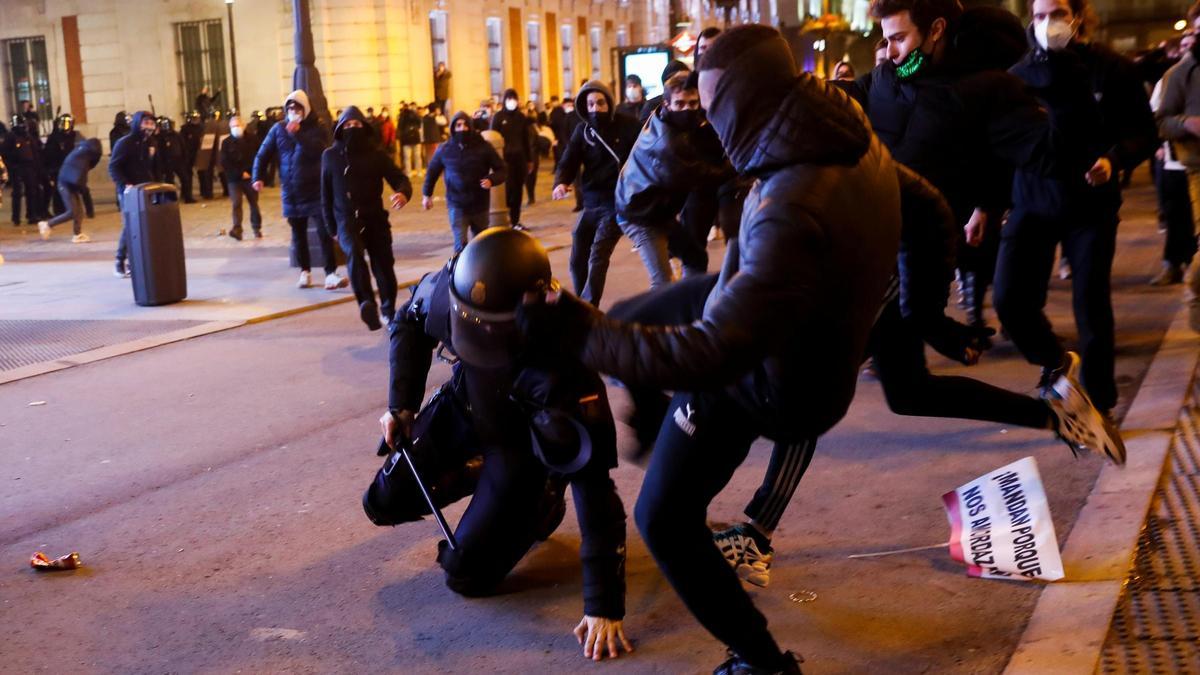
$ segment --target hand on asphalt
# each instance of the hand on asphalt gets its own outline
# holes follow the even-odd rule
[[[624,649],[626,653],[632,653],[634,647],[624,634],[622,621],[585,615],[574,631],[577,641],[584,647],[583,651],[584,657],[599,661],[603,659],[607,647],[608,658],[618,658],[620,649]]]

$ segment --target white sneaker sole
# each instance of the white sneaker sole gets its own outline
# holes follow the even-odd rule
[[[1081,359],[1073,352],[1068,352],[1069,364],[1067,370],[1055,382],[1051,388],[1052,396],[1048,397],[1048,403],[1056,408],[1056,413],[1061,424],[1065,421],[1069,426],[1080,425],[1071,436],[1081,436],[1088,440],[1081,444],[1088,450],[1104,457],[1118,466],[1123,466],[1127,458],[1126,449],[1119,432],[1112,423],[1097,410],[1077,377]],[[1082,413],[1072,413],[1071,408],[1083,408]]]

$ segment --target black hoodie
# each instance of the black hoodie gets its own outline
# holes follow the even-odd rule
[[[485,212],[489,209],[490,191],[479,186],[480,181],[488,177],[495,186],[506,180],[506,165],[493,146],[471,127],[471,119],[464,111],[454,114],[450,127],[451,131],[459,119],[467,121],[468,132],[451,132],[451,137],[440,145],[430,160],[423,187],[423,194],[431,197],[439,176],[445,171],[446,199],[449,206],[469,214]]]
[[[628,383],[682,391],[726,390],[743,405],[764,437],[786,441],[818,437],[840,420],[851,402],[868,337],[894,271],[900,238],[900,171],[871,129],[859,106],[839,90],[807,74],[797,74],[787,42],[776,36],[741,53],[725,70],[707,114],[736,170],[758,179],[745,204],[739,238],[729,247],[717,285],[708,297],[702,319],[689,325],[656,328],[612,321],[596,315],[580,353],[585,365]]]
[[[144,119],[154,119],[149,111],[138,111],[133,115],[130,129],[126,135],[117,141],[116,145],[112,148],[108,168],[112,180],[120,191],[124,185],[136,185],[154,181],[156,175],[155,156],[157,149],[153,135],[146,137],[141,130],[141,124]]]
[[[535,154],[535,138],[536,134],[532,127],[532,122],[520,107],[511,111],[503,106],[503,102],[500,111],[494,114],[491,121],[491,129],[499,132],[504,139],[503,155],[507,161],[532,161]],[[512,89],[507,89],[501,102],[517,97],[516,91]]]
[[[71,185],[82,188],[88,186],[88,172],[97,165],[101,157],[101,145],[99,139],[94,138],[79,141],[63,162],[57,176],[59,184]]]
[[[571,185],[582,170],[581,183],[584,205],[589,208],[604,206],[613,208],[617,180],[638,137],[640,126],[634,118],[615,112],[612,94],[600,81],[590,81],[582,87],[576,99],[575,116],[580,122],[574,129],[560,159],[555,176],[555,184]],[[587,95],[594,92],[601,93],[608,102],[609,110],[598,127],[587,113]]]
[[[373,130],[360,110],[354,106],[347,107],[333,130],[334,141],[332,146],[324,151],[321,160],[321,202],[326,224],[332,235],[343,232],[353,235],[364,227],[388,227],[388,215],[382,200],[384,181],[408,200],[412,195],[412,188],[408,179],[387,154],[380,150]],[[348,148],[344,125],[350,119],[361,121],[364,140],[361,148]]]

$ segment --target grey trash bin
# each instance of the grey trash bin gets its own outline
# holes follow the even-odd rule
[[[183,237],[177,192],[174,185],[161,183],[144,183],[136,186],[123,196],[122,217],[125,221],[129,238],[129,257],[135,303],[144,306],[164,305],[180,301],[187,297],[187,286]]]
[[[490,193],[489,218],[488,227],[502,227],[510,225],[509,218],[509,212],[507,208],[504,185],[496,185],[491,188]],[[501,133],[488,129],[480,133],[496,150],[503,160],[504,140]],[[524,180],[519,175],[516,180]],[[509,176],[506,180],[512,179]]]

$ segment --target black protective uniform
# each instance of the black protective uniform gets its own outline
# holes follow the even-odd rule
[[[614,193],[619,175],[638,136],[640,128],[635,119],[613,113],[613,99],[605,84],[591,80],[580,89],[572,116],[581,122],[574,128],[557,167],[554,185],[571,185],[577,183],[576,190],[583,200],[584,210],[574,228],[569,266],[574,291],[587,301],[598,306],[602,296],[612,253],[621,235],[621,231],[617,224]],[[609,113],[590,117],[585,111],[587,95],[594,92],[602,93],[609,103]]]
[[[493,115],[490,128],[500,133],[504,140],[503,156],[507,165],[507,177],[505,191],[506,203],[510,217],[510,225],[515,226],[520,225],[523,186],[535,153],[535,133],[531,122],[525,115],[519,108],[515,110],[502,109]],[[505,91],[504,100],[518,97],[514,88]]]
[[[53,213],[57,215],[65,212],[65,206],[57,190],[57,175],[64,161],[74,148],[80,139],[78,132],[73,128],[73,118],[69,115],[61,115],[56,119],[54,129],[47,138],[44,148],[43,156],[44,160],[44,175],[49,180],[49,184],[43,183],[44,197],[50,200],[53,207]]]
[[[580,421],[588,428],[592,439],[591,459],[580,469],[564,478],[570,481],[582,538],[580,556],[583,566],[584,614],[620,620],[624,615],[625,512],[608,470],[616,466],[615,431],[604,385],[594,372],[584,370],[573,360],[534,367],[519,361],[494,369],[472,367],[463,361],[456,366],[453,395],[470,406],[472,427],[484,460],[477,488],[454,533],[459,546],[458,551],[440,547],[438,558],[450,588],[467,596],[486,593],[499,583],[525,554],[538,537],[545,538],[550,532],[537,532],[548,470],[531,450],[530,410],[513,400],[525,400],[532,390],[559,389],[558,399],[574,402],[587,399]],[[426,277],[414,290],[412,299],[399,310],[390,332],[391,382],[389,408],[414,411],[420,406],[434,349],[441,343],[453,353],[450,317],[450,266]]]
[[[189,161],[187,143],[181,133],[174,130],[172,121],[167,118],[160,118],[157,138],[159,147],[156,158],[160,180],[167,183],[179,184],[181,191],[181,199],[186,203],[194,203],[191,167]]]
[[[346,254],[349,277],[364,320],[372,329],[378,328],[378,311],[388,322],[393,318],[397,291],[391,233],[387,212],[382,205],[383,182],[387,182],[393,190],[411,200],[413,188],[404,173],[378,146],[373,130],[357,106],[346,107],[334,130],[334,143],[321,156],[321,202],[326,224]],[[353,139],[343,124],[353,118],[364,125]],[[376,280],[380,301],[377,306],[371,284],[371,270]],[[370,257],[370,272],[363,254]]]
[[[25,216],[28,224],[35,224],[46,216],[44,212],[42,153],[41,143],[30,134],[26,125],[15,120],[5,140],[2,150],[4,160],[7,165],[12,192],[12,221],[14,226],[20,224],[20,213],[23,200],[25,205]]]
[[[188,115],[179,132],[183,144],[189,186],[191,185],[195,174],[197,158],[201,145],[203,133],[203,126],[198,113],[193,112]],[[190,190],[185,197],[191,197],[195,202],[194,191]]]

